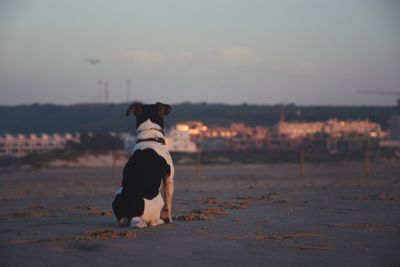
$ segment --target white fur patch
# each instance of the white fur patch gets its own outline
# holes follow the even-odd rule
[[[148,224],[153,221],[155,221],[160,218],[160,212],[164,205],[164,202],[162,197],[160,193],[157,196],[151,200],[144,198],[144,211],[141,217],[142,220]]]
[[[132,154],[137,150],[151,149],[155,151],[158,155],[164,158],[170,167],[170,179],[173,179],[174,175],[174,168],[171,156],[166,146],[160,143],[152,141],[145,141],[136,144],[133,149]],[[160,126],[152,122],[151,122],[150,118],[138,126],[138,130],[137,128],[138,134],[137,139],[158,138],[165,138],[159,130],[162,130]]]

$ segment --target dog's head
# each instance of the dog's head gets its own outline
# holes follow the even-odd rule
[[[158,102],[155,104],[146,105],[139,103],[134,103],[130,105],[126,112],[126,116],[128,116],[132,113],[135,115],[136,119],[136,127],[138,128],[140,124],[148,120],[149,119],[154,123],[158,124],[163,130],[164,126],[164,117],[168,115],[171,111],[171,107],[172,106]]]

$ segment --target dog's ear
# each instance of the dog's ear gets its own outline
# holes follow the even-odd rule
[[[140,103],[134,103],[129,106],[129,107],[126,111],[125,115],[128,116],[132,113],[136,116],[140,114],[141,113],[143,109],[143,105]]]
[[[158,108],[158,112],[161,118],[163,118],[163,117],[168,115],[170,113],[171,109],[172,109],[170,105],[159,103],[161,102],[157,102],[156,104]]]

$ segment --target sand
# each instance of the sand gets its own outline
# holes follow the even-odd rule
[[[0,266],[215,266],[400,266],[400,163],[372,163],[371,174],[367,179],[362,174],[363,168],[362,163],[306,164],[304,177],[300,179],[298,165],[292,164],[204,166],[197,177],[194,166],[176,166],[176,186],[172,224],[140,229],[115,227],[110,207],[114,192],[119,185],[122,169],[100,168],[36,170],[0,174]]]

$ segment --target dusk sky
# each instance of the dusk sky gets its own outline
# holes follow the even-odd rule
[[[199,1],[177,0],[110,1],[24,0],[0,0],[0,105],[30,104],[34,102],[67,104],[99,101],[99,81],[108,81],[109,102],[123,102],[127,100],[126,80],[131,80],[130,100],[149,102],[159,101],[174,104],[186,101],[199,102],[240,104],[245,102],[259,104],[294,103],[302,105],[396,105],[396,96],[357,94],[358,90],[400,91],[400,0],[344,0],[332,1],[310,0],[203,0]],[[90,64],[89,58],[102,60],[96,64]],[[104,87],[100,95],[104,99]]]

